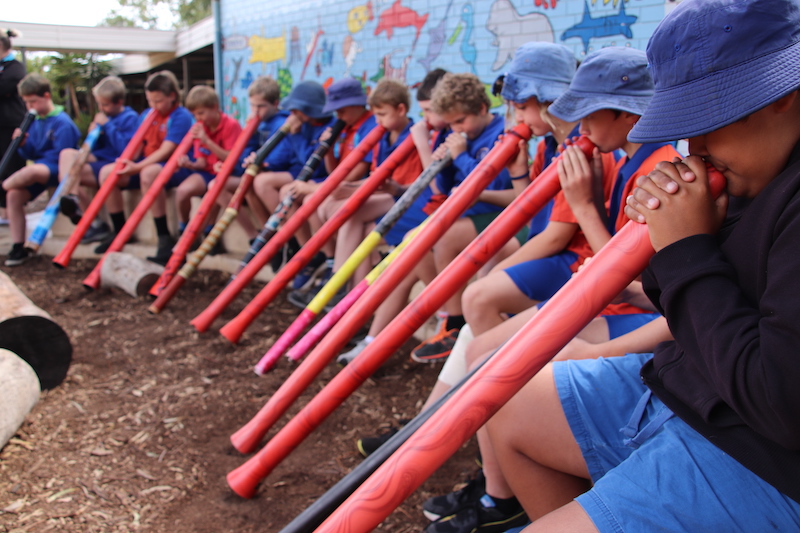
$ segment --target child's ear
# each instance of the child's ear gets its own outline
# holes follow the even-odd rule
[[[800,98],[798,98],[798,90],[796,90],[783,97],[776,101],[772,105],[776,112],[781,113],[785,112],[791,109],[796,103],[800,105]]]

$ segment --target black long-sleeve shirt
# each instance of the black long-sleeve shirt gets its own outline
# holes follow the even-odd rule
[[[800,502],[800,143],[794,149],[785,170],[737,212],[730,213],[718,236],[700,235],[683,239],[659,251],[643,278],[648,295],[666,317],[675,340],[658,346],[653,357],[642,369],[643,380],[673,412],[718,447],[792,499]]]
[[[24,103],[18,93],[17,85],[26,74],[25,68],[19,61],[13,60],[8,61],[0,61],[0,129],[8,131],[12,131],[20,125],[26,112],[26,108]]]

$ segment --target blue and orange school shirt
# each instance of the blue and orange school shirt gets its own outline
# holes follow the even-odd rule
[[[144,136],[143,156],[147,157],[159,149],[161,145],[165,140],[176,144],[180,143],[191,127],[194,121],[192,114],[184,106],[177,106],[167,115],[162,115],[157,112],[152,113],[147,129]],[[141,115],[143,121],[147,117],[151,110],[147,108]]]

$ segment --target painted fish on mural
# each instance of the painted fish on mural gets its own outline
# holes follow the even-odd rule
[[[537,7],[541,7],[545,9],[552,7],[554,9],[556,8],[557,0],[535,0],[535,6]],[[603,0],[607,2],[609,0]],[[595,0],[593,0],[594,3]]]
[[[347,23],[348,30],[352,35],[362,30],[365,25],[370,21],[374,20],[373,10],[371,0],[368,0],[366,4],[354,7],[348,12]]]
[[[579,23],[565,30],[560,39],[564,41],[570,38],[577,37],[582,40],[584,47],[584,52],[588,52],[590,40],[594,38],[609,37],[617,35],[622,35],[629,39],[633,38],[631,27],[636,21],[638,17],[625,14],[624,3],[620,4],[620,8],[619,13],[607,16],[592,18],[588,2],[585,1],[585,6],[583,18]]]
[[[470,65],[473,74],[477,75],[476,67],[477,53],[477,49],[472,38],[472,34],[474,26],[474,13],[472,4],[467,3],[462,7],[461,19],[465,26],[465,30],[460,49],[463,60]]]
[[[531,41],[554,42],[555,38],[553,29],[547,16],[540,13],[532,13],[525,15],[520,15],[510,0],[496,0],[491,6],[485,29],[496,36],[493,45],[498,47],[496,58],[491,68],[495,71],[501,68],[512,59],[516,50],[525,43]]]
[[[446,40],[446,26],[449,13],[453,0],[449,0],[444,16],[438,25],[428,30],[429,40],[426,56],[418,61],[425,68],[426,72],[430,71],[432,63],[440,55]]]
[[[265,65],[272,62],[280,60],[285,60],[286,56],[286,36],[284,31],[280,37],[275,37],[267,38],[257,35],[250,36],[248,43],[252,51],[251,56],[248,62],[251,63],[261,62]]]
[[[385,10],[380,14],[378,24],[374,32],[376,36],[385,31],[388,39],[391,39],[395,28],[416,27],[415,45],[419,37],[422,28],[426,23],[428,18],[428,14],[420,15],[415,11],[401,5],[401,0],[395,0],[391,7]]]
[[[307,52],[300,78],[301,82],[303,80],[307,69],[314,54],[319,40],[319,37],[325,33],[323,31],[320,26],[317,31],[313,33],[306,47],[306,52]]]
[[[363,51],[361,47],[352,36],[348,35],[343,39],[342,51],[346,68],[344,76],[348,78],[356,58],[357,54]]]

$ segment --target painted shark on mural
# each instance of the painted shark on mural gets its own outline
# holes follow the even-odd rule
[[[486,23],[486,29],[496,37],[492,44],[498,47],[496,58],[491,67],[493,71],[498,70],[513,58],[515,51],[524,44],[531,41],[554,42],[554,32],[548,17],[540,13],[532,13],[525,15],[520,15],[510,0],[496,0],[491,6],[489,16]]]
[[[376,36],[385,30],[387,39],[391,39],[395,28],[416,27],[416,34],[414,44],[416,44],[422,28],[426,23],[428,18],[428,14],[420,15],[415,11],[407,7],[401,5],[401,0],[396,0],[391,6],[380,14],[377,26],[374,32]]]
[[[629,39],[633,38],[631,26],[636,22],[637,17],[632,15],[627,15],[625,12],[624,2],[620,4],[620,9],[618,14],[594,18],[592,17],[588,2],[584,1],[585,7],[582,21],[566,30],[561,36],[562,41],[576,37],[582,40],[584,47],[584,52],[588,52],[591,38],[611,37],[617,35],[622,35]]]
[[[453,0],[450,0],[448,4],[444,15],[439,24],[428,29],[429,41],[426,56],[418,61],[425,68],[426,72],[430,71],[432,63],[439,57],[446,41],[446,28],[448,17]]]

